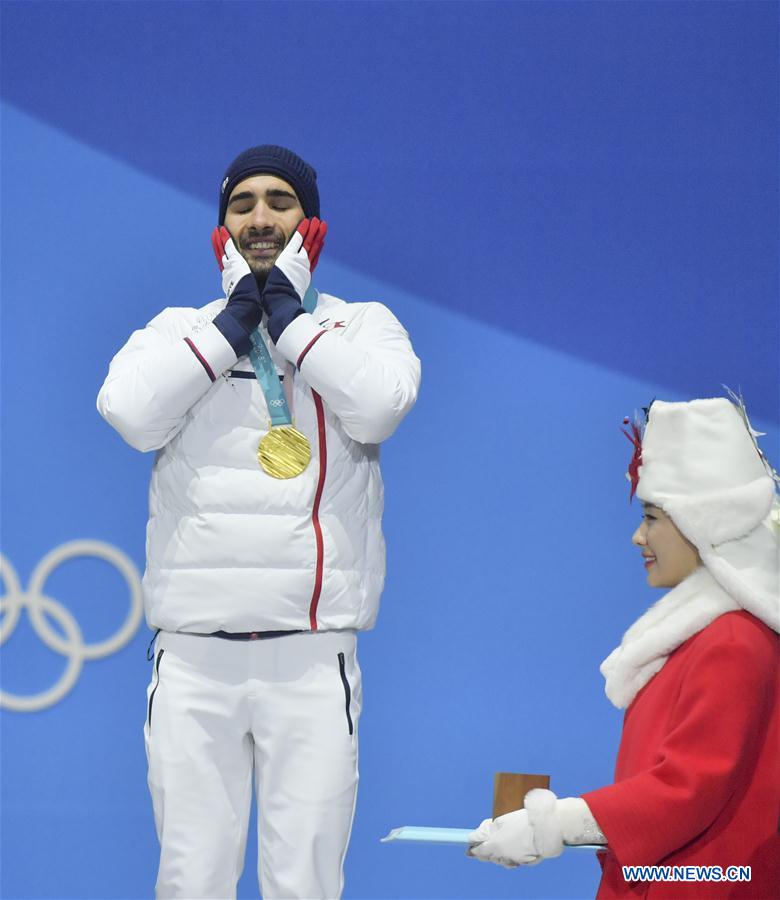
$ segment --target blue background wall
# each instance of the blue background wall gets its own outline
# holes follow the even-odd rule
[[[596,889],[598,869],[591,855],[574,852],[530,870],[508,871],[467,861],[457,849],[383,846],[377,839],[397,824],[475,825],[490,812],[494,771],[549,771],[559,794],[577,793],[609,781],[622,717],[605,699],[598,665],[636,616],[654,599],[629,539],[638,518],[623,476],[631,448],[618,431],[621,418],[654,397],[677,399],[720,394],[722,382],[742,389],[771,458],[778,460],[777,151],[778,9],[775,3],[3,3],[2,7],[2,248],[3,552],[25,586],[41,557],[69,540],[92,537],[125,551],[142,570],[149,458],[127,448],[96,414],[93,403],[111,355],[165,305],[203,305],[220,294],[209,243],[222,171],[240,149],[266,140],[290,145],[317,166],[329,234],[316,285],[348,299],[381,299],[405,322],[424,365],[418,407],[384,450],[390,573],[378,627],[360,641],[366,705],[361,725],[361,787],[347,870],[346,897],[587,897]],[[64,700],[37,713],[2,712],[2,896],[11,898],[143,898],[153,894],[157,854],[141,744],[149,633],[142,627],[120,652],[88,663]],[[45,592],[72,612],[89,642],[110,637],[128,613],[127,586],[103,561],[77,559],[54,572]],[[24,616],[1,650],[4,690],[25,695],[44,690],[59,678],[66,660],[45,646]],[[252,840],[239,896],[256,896]]]

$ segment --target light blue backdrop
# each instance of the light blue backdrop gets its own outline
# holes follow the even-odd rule
[[[360,639],[366,708],[361,723],[361,787],[347,869],[346,898],[592,897],[599,875],[594,858],[573,852],[532,870],[508,871],[467,860],[458,849],[382,846],[378,837],[400,824],[475,825],[490,812],[494,771],[548,771],[561,795],[597,787],[610,779],[622,718],[605,700],[598,664],[653,598],[629,539],[639,517],[623,475],[631,449],[618,430],[622,418],[656,396],[671,400],[720,392],[721,381],[743,389],[769,453],[777,461],[776,176],[732,117],[741,95],[750,96],[758,131],[775,126],[776,6],[657,4],[419,4],[293,4],[25,4],[4,5],[2,233],[3,552],[24,587],[42,556],[68,541],[87,537],[118,547],[142,570],[149,458],[131,450],[99,419],[93,404],[112,353],[165,305],[202,305],[219,295],[219,279],[208,242],[221,168],[246,144],[277,139],[307,152],[318,167],[331,235],[317,272],[318,287],[351,300],[380,299],[404,321],[423,364],[423,387],[416,410],[383,450],[389,571],[378,628]],[[152,896],[157,856],[142,743],[149,633],[142,627],[120,652],[87,662],[72,691],[41,712],[2,712],[2,896],[10,898],[139,898]],[[128,613],[127,586],[106,562],[75,559],[53,572],[45,593],[71,611],[89,642],[110,637]],[[26,695],[50,688],[65,668],[64,658],[45,646],[24,614],[2,650],[3,690]],[[276,34],[310,9],[331,81],[309,68],[278,67],[287,45],[274,42],[271,65],[254,67],[261,43],[236,44],[240,22],[251,33]],[[421,73],[415,97],[450,143],[436,144],[429,123],[375,115],[379,99],[397,114],[404,61]],[[478,135],[499,136],[485,108],[514,98],[535,113],[505,126],[523,148],[516,163]],[[358,66],[378,33],[377,55],[396,64],[344,83],[331,70],[345,34]],[[256,89],[266,92],[256,122],[238,125],[224,94]],[[289,101],[275,106],[276,92],[301,96],[319,111],[316,137],[300,127]],[[227,76],[205,79],[195,52],[204,44],[220,49]],[[489,28],[515,37],[526,56],[494,55],[484,35]],[[550,107],[569,88],[588,95],[589,128],[571,106]],[[724,74],[698,100],[690,94],[697,65]],[[456,169],[423,173],[403,160],[437,160],[450,147]],[[594,193],[593,148],[617,174]],[[239,896],[256,896],[253,841]],[[538,174],[547,149],[564,145],[555,174]],[[638,149],[650,134],[655,145],[652,177]],[[680,203],[657,203],[682,171]],[[601,77],[607,61],[633,102]],[[696,109],[707,156],[684,116]],[[599,328],[592,334],[575,311],[589,306]],[[620,51],[645,47],[652,40],[652,63]],[[182,82],[211,85],[211,94],[183,93]],[[175,179],[177,146],[188,178]],[[524,203],[505,208],[520,184]],[[712,172],[725,189],[712,201]],[[157,54],[142,55],[144,41],[156,42]],[[469,44],[469,25],[484,30]],[[612,156],[608,136],[622,136]],[[545,53],[530,36],[546,36]]]

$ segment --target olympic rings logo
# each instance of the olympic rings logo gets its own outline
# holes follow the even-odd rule
[[[17,573],[7,558],[0,553],[0,572],[7,592],[0,600],[0,613],[3,617],[0,627],[0,645],[4,644],[14,631],[24,608],[27,610],[30,622],[37,634],[48,647],[66,657],[68,661],[65,671],[57,683],[46,691],[31,696],[21,696],[0,691],[0,706],[19,712],[39,711],[60,701],[75,685],[85,661],[104,657],[116,652],[129,642],[139,627],[143,611],[140,576],[132,560],[119,549],[109,544],[93,540],[76,540],[64,544],[47,554],[34,569],[26,592],[22,591]],[[114,566],[124,578],[129,589],[130,601],[129,611],[118,631],[108,639],[90,644],[85,642],[77,621],[65,606],[44,593],[45,581],[59,565],[68,560],[79,557],[93,557],[107,561]],[[64,637],[56,632],[47,619],[47,615],[57,622],[64,633]]]

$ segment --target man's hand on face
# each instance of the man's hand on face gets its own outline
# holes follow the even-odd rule
[[[263,294],[264,305],[273,301],[274,294],[283,292],[292,297],[292,288],[301,303],[311,280],[311,274],[317,264],[327,231],[327,224],[316,218],[302,220],[277,259],[274,267],[269,274]]]
[[[275,344],[283,330],[302,310],[302,301],[311,281],[311,274],[317,264],[327,231],[327,224],[316,218],[302,220],[276,261],[267,278],[262,297],[262,304],[268,316],[268,331]]]
[[[232,292],[242,278],[252,273],[249,265],[236,247],[227,229],[223,226],[214,229],[211,236],[212,246],[219,266],[222,273],[222,285],[226,297],[230,300]]]
[[[215,318],[214,323],[240,356],[249,352],[249,335],[260,323],[263,311],[259,288],[248,264],[236,247],[227,229],[223,226],[214,229],[211,238],[213,249],[222,273],[222,286],[228,300],[227,307]]]

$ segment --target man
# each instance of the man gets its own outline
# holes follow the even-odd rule
[[[147,619],[157,636],[145,729],[150,784],[161,851],[157,897],[234,897],[243,864],[253,773],[259,801],[259,877],[264,897],[336,898],[343,888],[343,864],[353,817],[357,780],[357,724],[361,707],[361,677],[355,654],[356,631],[374,626],[386,565],[381,525],[383,498],[378,445],[392,434],[416,400],[421,368],[401,323],[379,303],[348,303],[309,287],[324,236],[315,170],[287,148],[264,145],[246,150],[228,168],[220,189],[219,226],[212,236],[226,296],[199,309],[170,307],[133,335],[113,360],[97,401],[100,412],[136,450],[157,450],[151,485],[144,588]]]

